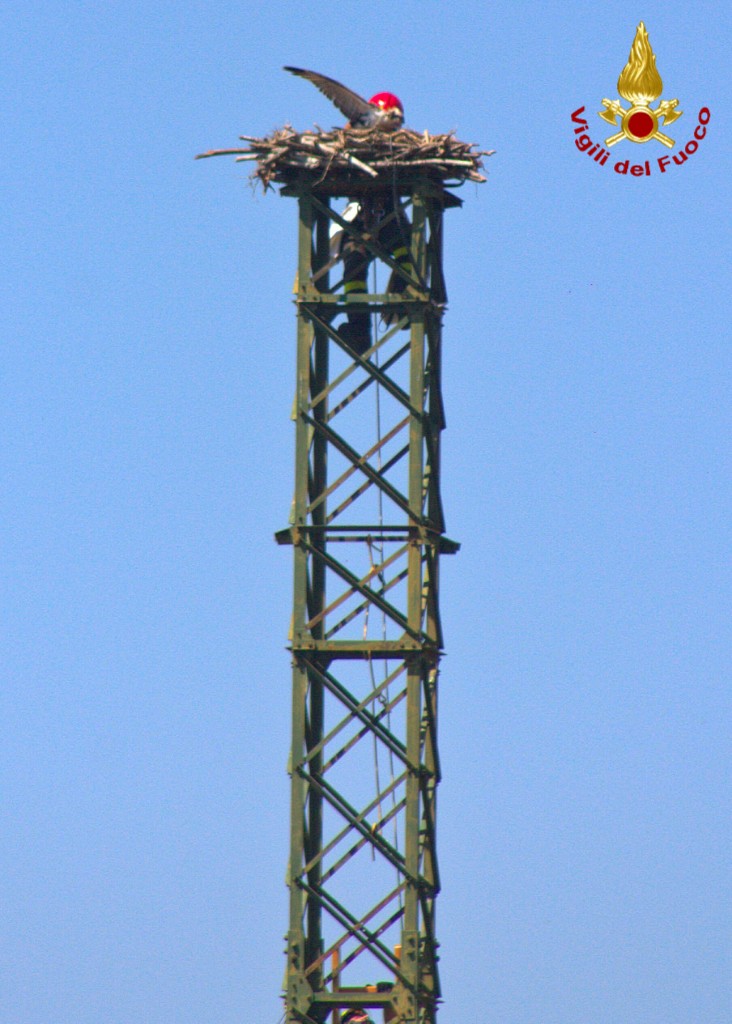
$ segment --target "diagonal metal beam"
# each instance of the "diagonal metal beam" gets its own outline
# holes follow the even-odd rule
[[[328,762],[323,765],[323,775],[325,775],[330,768],[339,761],[369,733],[368,727],[365,727],[357,733],[339,750],[329,758]],[[402,690],[394,697],[390,699],[377,716],[379,720],[384,717],[402,703],[406,696],[406,690]],[[333,730],[333,734],[339,731],[350,719],[346,718]]]
[[[413,415],[421,415],[420,410],[413,407],[406,392],[386,374],[385,367],[381,367],[370,360],[365,363],[371,379],[380,384],[401,404]],[[319,316],[312,304],[306,302],[302,304],[302,308],[310,319],[333,337],[337,341],[341,340],[339,334],[323,317]],[[334,381],[314,397],[310,404],[311,409],[315,407],[327,397],[342,379],[346,378],[356,368],[353,364],[341,374],[341,378]],[[389,334],[385,334],[379,341],[380,346],[397,332],[395,327]]]
[[[300,541],[300,546],[312,555],[323,561],[326,566],[331,569],[355,591],[359,593],[382,611],[415,640],[423,643],[425,639],[420,631],[411,627],[405,616],[376,592],[367,587],[344,566],[325,551],[319,551],[303,537]]]
[[[419,887],[419,877],[405,867],[405,857],[381,836],[377,834],[361,820],[359,813],[341,794],[322,777],[316,778],[301,767],[298,773],[308,786],[320,794],[330,805],[339,814],[358,832],[369,841],[374,850],[391,863],[398,871],[402,873],[415,888]]]
[[[414,771],[418,767],[410,764],[406,756],[406,745],[400,741],[383,726],[377,717],[370,712],[342,684],[326,671],[320,670],[312,660],[302,657],[308,666],[309,673],[323,684],[328,691],[332,693],[347,710],[351,719],[355,719],[366,725],[375,738],[379,740],[403,763]],[[316,748],[311,748],[303,760],[297,767],[301,767],[305,760],[310,760]]]
[[[330,639],[352,621],[363,613],[370,606],[370,601],[363,601],[342,619],[332,627],[326,631],[325,638]],[[378,593],[382,595],[392,589],[407,578],[408,574],[408,568],[405,568],[376,591]]]
[[[308,510],[309,514],[320,505],[352,475],[366,463],[368,459],[378,452],[404,429],[410,421],[408,416],[392,428],[387,434],[380,438],[369,450],[359,457],[357,464],[353,464],[333,482],[330,486],[317,496],[316,500],[309,505]],[[383,467],[380,473],[384,472]]]
[[[363,483],[342,502],[338,507],[328,514],[326,521],[329,525],[339,516],[355,501],[375,483],[369,478]],[[407,444],[398,451],[388,460],[381,466],[380,473],[385,474],[403,458],[409,451],[409,445]],[[381,529],[380,525],[377,529]]]
[[[387,918],[379,927],[372,931],[375,938],[378,938],[404,916],[404,911],[401,902],[399,908]],[[352,952],[342,960],[339,966],[339,970],[343,970],[356,960],[361,954],[361,953],[370,949],[369,945],[363,941],[359,941],[354,937],[358,944]],[[333,973],[326,975],[325,983],[332,981],[334,977]],[[404,886],[401,886],[399,892],[403,891]]]
[[[408,543],[396,550],[378,566],[372,566],[368,573],[359,581],[361,587],[365,587],[375,577],[380,575],[384,569],[402,557],[408,549]],[[329,605],[324,608],[306,623],[306,629],[311,630],[336,608],[350,598],[354,592],[354,588],[350,587]],[[380,594],[384,588],[375,591],[368,586],[365,592],[370,595]]]
[[[388,482],[379,471],[373,469],[367,461],[329,426],[322,422],[316,421],[303,412],[301,416],[314,427],[315,433],[323,436],[345,457],[375,484],[378,488],[419,525],[425,525],[421,509],[412,509],[407,498]],[[410,422],[412,418],[406,418],[405,425]]]
[[[354,390],[329,411],[325,421],[329,421],[341,412],[374,383],[378,383],[378,378],[370,374]],[[393,366],[408,352],[410,347],[408,342],[400,348],[379,366],[379,370],[384,374]],[[385,342],[400,330],[406,322],[406,318],[402,318],[390,331],[385,333],[381,340]],[[355,371],[356,364],[351,363],[335,381],[334,385],[339,384]]]
[[[329,893],[325,893],[300,881],[299,886],[302,890],[320,901],[322,906],[346,929],[354,929],[354,933],[368,942],[369,951],[378,959],[406,986],[416,992],[409,980],[399,967],[399,961],[393,952],[376,938],[371,932],[359,923],[359,919],[352,914],[333,897]]]
[[[323,963],[338,949],[342,947],[351,937],[357,940],[357,931],[388,905],[400,896],[404,889],[403,882],[392,891],[365,915],[363,916],[331,945],[329,949],[326,949],[306,971],[306,976]],[[401,910],[384,923],[372,934],[377,937],[385,931],[401,914]],[[362,941],[361,948],[367,948]],[[351,955],[350,959],[355,959],[355,955]],[[344,961],[340,967],[346,966]]]
[[[353,835],[353,827],[349,823],[334,835],[322,849],[302,869],[303,874],[307,874],[314,866],[324,860],[327,855],[334,850],[349,835]],[[381,800],[392,794],[399,786],[403,784],[406,777],[406,772],[391,784],[360,812],[359,818],[362,820],[378,806]],[[366,844],[366,839],[361,838],[349,851],[323,873],[321,881],[325,882],[331,877],[357,852]],[[394,807],[399,808],[404,806],[404,800],[400,800]],[[378,824],[380,828],[383,821],[388,819],[380,819]],[[375,826],[371,826],[370,831],[374,831]]]
[[[366,845],[366,840],[361,838],[340,858],[323,873],[321,882],[325,883],[335,874],[354,856]],[[387,813],[381,817],[373,827],[380,830],[396,817],[400,815],[406,805],[406,801],[403,799],[391,807]],[[350,830],[350,828],[345,828],[339,837],[339,842]],[[401,783],[405,776],[401,776],[399,782]]]

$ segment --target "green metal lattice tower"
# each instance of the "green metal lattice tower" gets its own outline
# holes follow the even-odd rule
[[[434,903],[440,887],[436,847],[436,789],[440,776],[437,736],[437,683],[442,641],[439,607],[439,557],[459,547],[445,537],[440,485],[440,436],[445,424],[441,394],[441,324],[446,298],[442,267],[443,213],[460,202],[438,180],[412,174],[359,184],[345,174],[288,185],[282,193],[298,199],[297,350],[295,493],[289,527],[277,533],[277,542],[294,546],[294,593],[290,640],[293,670],[289,884],[290,907],[285,988],[286,1023],[336,1021],[346,1007],[382,1008],[385,1020],[401,1024],[434,1024],[440,995]],[[409,260],[396,262],[377,232],[345,221],[338,212],[345,196],[368,204],[387,189],[404,207]],[[402,279],[404,291],[344,294],[343,265],[330,259],[330,230],[343,229],[346,238],[372,257],[377,281],[391,270]],[[361,356],[338,334],[337,318],[347,312],[391,313],[396,319]]]

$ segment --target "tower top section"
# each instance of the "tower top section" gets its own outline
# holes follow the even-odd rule
[[[373,128],[365,129],[344,128],[325,132],[318,128],[299,133],[287,125],[264,138],[241,136],[243,147],[203,152],[200,157],[232,155],[239,161],[254,161],[257,166],[250,177],[266,190],[276,184],[302,187],[325,195],[350,196],[386,188],[405,194],[410,193],[417,179],[422,183],[431,182],[443,189],[457,187],[468,181],[483,183],[488,179],[481,172],[484,166],[483,160],[494,152],[479,150],[476,144],[459,141],[453,133],[433,135],[425,131],[421,134],[404,128],[388,134]]]

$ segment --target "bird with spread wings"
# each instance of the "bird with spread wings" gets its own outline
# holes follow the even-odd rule
[[[288,66],[283,69],[311,82],[344,114],[349,118],[349,126],[360,128],[376,128],[385,132],[393,132],[402,126],[404,119],[403,105],[397,96],[388,92],[377,93],[368,101],[341,83],[327,76],[312,71]]]

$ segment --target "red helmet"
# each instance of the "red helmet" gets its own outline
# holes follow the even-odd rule
[[[369,102],[377,106],[382,110],[388,110],[395,107],[399,109],[403,115],[404,111],[402,103],[397,96],[389,92],[381,92],[371,97]]]

